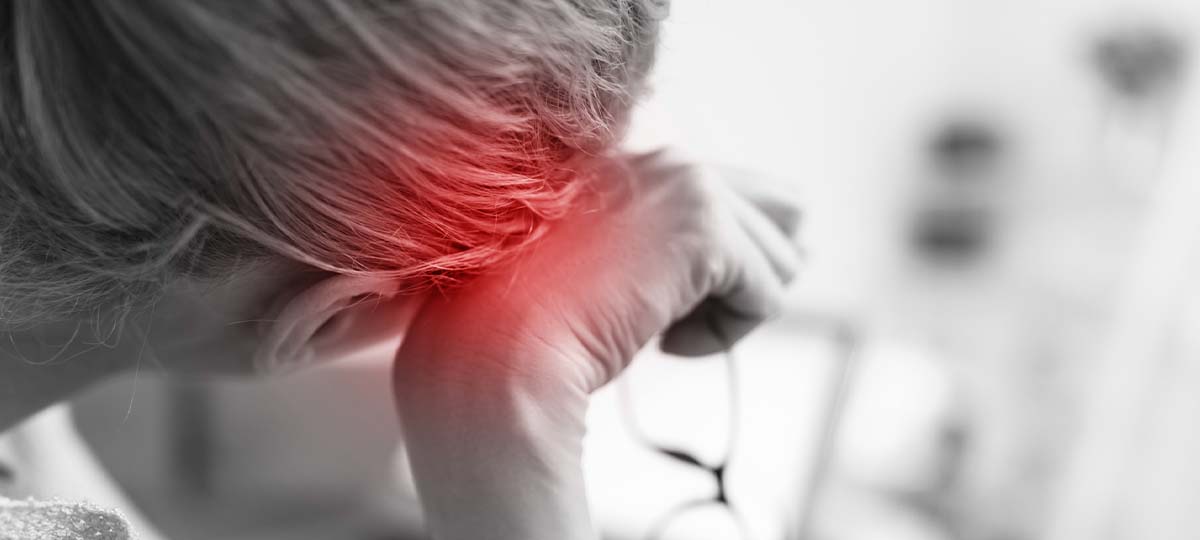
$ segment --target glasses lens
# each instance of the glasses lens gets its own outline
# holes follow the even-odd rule
[[[750,540],[743,518],[731,508],[725,505],[712,502],[699,501],[681,505],[659,519],[642,540]]]
[[[689,456],[709,467],[718,466],[727,460],[736,435],[733,423],[735,413],[728,359],[723,354],[699,358],[681,358],[659,355],[636,364],[622,382],[624,416],[633,434],[648,446]]]

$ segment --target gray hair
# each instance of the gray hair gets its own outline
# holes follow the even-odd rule
[[[186,1],[122,2],[11,0],[0,6],[0,225],[0,322],[10,326],[139,304],[179,275],[214,279],[250,261],[281,255],[333,273],[383,275],[413,286],[445,283],[489,265],[536,237],[548,221],[564,214],[595,160],[602,158],[616,140],[652,60],[661,6],[653,0]]]

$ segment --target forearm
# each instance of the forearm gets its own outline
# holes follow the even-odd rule
[[[511,358],[498,361],[466,354],[418,359],[410,357],[396,363],[397,400],[414,475],[430,530],[437,540],[592,540],[596,537],[589,517],[580,459],[588,392],[569,377],[555,377],[555,370],[512,368],[513,363],[534,365],[555,362],[554,358]]]

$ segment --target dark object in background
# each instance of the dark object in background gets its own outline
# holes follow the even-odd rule
[[[930,141],[929,152],[935,163],[949,181],[978,179],[980,175],[974,173],[990,169],[1000,155],[1003,148],[1003,139],[983,121],[960,119],[948,122]]]
[[[1181,80],[1188,51],[1182,39],[1164,27],[1146,23],[1136,25],[1113,28],[1096,39],[1091,51],[1091,58],[1102,78],[1112,91],[1123,98],[1139,101],[1155,99],[1173,90]]]
[[[973,258],[983,252],[988,245],[990,238],[990,220],[984,211],[977,208],[961,207],[963,208],[934,208],[925,210],[918,215],[913,241],[918,251],[928,259],[933,259],[939,262],[964,262]]]
[[[1003,156],[1005,143],[1000,133],[983,120],[959,118],[948,121],[934,135],[929,142],[928,151],[932,164],[931,170],[932,182],[922,193],[923,197],[917,203],[911,235],[912,246],[921,257],[937,264],[962,263],[976,260],[990,244],[994,227],[994,177]]]

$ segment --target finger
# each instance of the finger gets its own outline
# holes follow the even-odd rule
[[[783,181],[771,179],[761,174],[745,169],[729,166],[721,166],[716,169],[725,179],[725,183],[761,212],[788,237],[794,240],[799,231],[803,216],[802,207],[793,195],[775,187],[784,184]]]
[[[803,212],[798,204],[790,200],[767,194],[752,192],[742,192],[738,190],[740,194],[752,205],[769,219],[771,223],[790,239],[796,239],[798,235],[803,216]]]
[[[777,315],[781,310],[784,284],[761,249],[757,248],[744,231],[733,232],[725,245],[729,247],[718,284],[707,299],[686,315],[671,325],[664,334],[660,347],[664,352],[688,356],[697,356],[711,354],[727,349],[763,322]]]
[[[795,242],[784,235],[783,230],[764,213],[740,196],[732,196],[731,205],[739,223],[750,238],[766,257],[775,273],[785,284],[791,282],[798,273],[801,263],[801,257]]]

